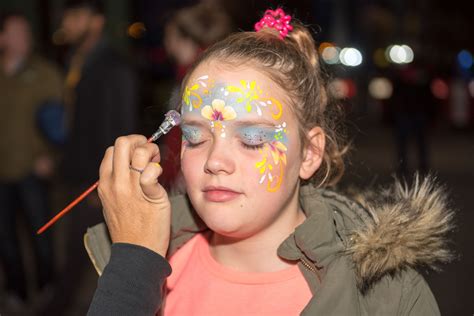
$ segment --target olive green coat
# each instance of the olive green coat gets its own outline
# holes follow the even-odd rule
[[[449,261],[450,253],[446,249],[445,235],[450,229],[452,214],[447,208],[443,193],[432,185],[429,179],[421,183],[417,181],[411,190],[399,184],[377,194],[373,193],[370,199],[366,197],[356,202],[334,192],[305,186],[300,189],[300,203],[308,218],[279,246],[278,255],[283,258],[297,262],[314,295],[301,315],[439,315],[437,303],[423,277],[414,270],[418,267],[429,267],[436,268],[436,264]],[[169,254],[173,253],[196,233],[207,229],[193,211],[185,196],[172,197],[172,239]],[[85,239],[86,248],[99,275],[105,266],[110,255],[110,245],[105,226],[101,224],[88,230]]]

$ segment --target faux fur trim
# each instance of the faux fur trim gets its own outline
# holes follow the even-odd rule
[[[391,187],[357,200],[371,212],[375,223],[366,225],[362,230],[354,232],[351,245],[347,251],[351,256],[355,266],[358,285],[361,290],[366,290],[377,281],[387,274],[394,275],[408,268],[417,268],[422,267],[438,270],[440,265],[452,260],[453,254],[449,248],[446,236],[453,228],[453,212],[448,205],[446,194],[441,188],[436,185],[433,177],[427,177],[422,181],[417,175],[411,188],[405,183],[397,182]]]

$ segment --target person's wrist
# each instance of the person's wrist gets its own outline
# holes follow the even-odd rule
[[[124,234],[114,237],[114,243],[126,243],[144,247],[150,250],[155,252],[164,257],[165,257],[168,249],[169,243],[169,237],[160,238],[156,238],[156,236],[161,236],[160,232],[151,232],[147,234],[132,234]],[[152,236],[155,238],[143,238],[148,236]]]

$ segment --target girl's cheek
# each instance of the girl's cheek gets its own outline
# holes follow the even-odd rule
[[[181,165],[181,170],[183,174],[185,179],[189,180],[193,178],[194,173],[198,170],[197,165],[197,163],[195,159],[193,159],[192,154],[189,150],[184,149],[182,150]]]

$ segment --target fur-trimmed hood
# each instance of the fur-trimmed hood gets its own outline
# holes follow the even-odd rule
[[[416,175],[410,189],[407,184],[397,181],[391,187],[383,189],[377,192],[356,195],[355,200],[369,212],[373,221],[369,221],[351,233],[352,242],[346,250],[354,262],[358,286],[362,290],[366,290],[375,282],[387,274],[394,275],[408,268],[424,268],[439,270],[441,264],[451,261],[454,255],[449,246],[447,236],[449,232],[453,230],[453,211],[449,206],[445,191],[441,187],[436,186],[434,178],[428,177],[422,180]]]
[[[453,228],[453,212],[449,207],[445,192],[437,185],[432,177],[427,177],[423,180],[416,176],[411,187],[398,181],[388,188],[356,194],[350,197],[325,189],[316,189],[310,186],[301,187],[300,198],[301,205],[307,216],[307,220],[295,230],[294,234],[285,240],[278,250],[280,256],[289,260],[301,260],[301,253],[317,266],[324,268],[331,266],[340,255],[349,258],[347,265],[352,266],[357,288],[364,293],[386,275],[394,276],[409,269],[427,268],[438,269],[440,264],[449,262],[453,256],[449,248],[447,235]]]

